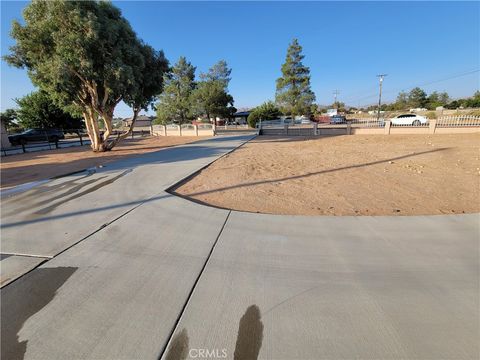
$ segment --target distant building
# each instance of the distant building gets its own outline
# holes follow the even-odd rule
[[[233,114],[233,117],[236,124],[242,125],[247,124],[247,119],[250,113],[250,111],[240,111],[242,112],[237,112]]]
[[[409,109],[409,112],[413,113],[414,112],[424,112],[429,110],[425,108],[411,108],[413,109]]]
[[[136,120],[135,123],[134,128],[150,128],[152,124],[153,118],[149,117],[145,115],[139,115]],[[123,119],[123,123],[124,127],[131,127],[132,117],[129,118]]]

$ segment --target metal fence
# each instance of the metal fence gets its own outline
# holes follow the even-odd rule
[[[354,127],[364,127],[373,128],[384,127],[385,125],[385,120],[382,118],[378,119],[375,117],[369,117],[371,118],[367,118],[351,119],[347,120],[347,123],[349,123]]]
[[[91,144],[90,139],[84,129],[68,129],[63,131],[66,138],[50,140],[46,133],[44,140],[33,141],[14,146],[9,146],[7,147],[2,145],[0,152],[1,156],[14,155],[24,153],[66,148],[82,146]],[[150,135],[150,131],[140,130],[142,131],[133,131],[130,136],[132,139],[136,137],[142,137]],[[114,130],[111,136],[116,136],[124,131]]]
[[[216,130],[243,130],[251,128],[248,126],[250,125],[244,124],[240,125],[234,124],[230,125],[220,125],[216,126]]]
[[[436,124],[437,127],[469,127],[480,126],[480,116],[465,115],[463,116],[446,116],[438,118]]]
[[[261,129],[261,134],[266,135],[301,135],[305,136],[310,135],[351,134],[367,134],[371,133],[380,134],[412,134],[437,133],[437,128],[451,128],[450,132],[480,132],[480,116],[448,116],[437,119],[428,120],[416,119],[385,119],[369,118],[349,119],[340,123],[315,123],[308,125],[303,124],[294,126],[286,124],[281,120],[274,120],[262,122]]]

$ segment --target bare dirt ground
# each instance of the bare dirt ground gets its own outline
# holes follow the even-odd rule
[[[463,134],[459,135],[365,135],[304,138],[259,137],[215,162],[192,179],[179,187],[175,192],[202,202],[220,207],[253,212],[277,214],[328,215],[413,215],[467,213],[480,212],[480,134]]]
[[[158,150],[167,147],[184,144],[204,139],[207,137],[175,137],[149,137],[137,139],[129,139],[122,142],[111,151],[102,153],[94,153],[89,146],[77,147],[62,149],[36,152],[2,157],[0,166],[1,174],[1,187],[5,188],[24,183],[41,180],[53,177],[58,176],[92,167],[103,165],[109,162],[120,159]]]

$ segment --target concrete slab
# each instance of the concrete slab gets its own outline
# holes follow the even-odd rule
[[[79,241],[130,210],[146,201],[151,201],[159,197],[162,191],[188,175],[207,165],[219,157],[234,149],[253,136],[242,136],[219,137],[190,144],[174,147],[108,164],[107,166],[94,172],[87,172],[50,181],[23,192],[15,193],[9,192],[2,197],[1,209],[2,251],[12,253],[23,253],[44,256],[52,256]]]
[[[479,359],[479,317],[479,215],[415,217],[317,217],[277,216],[232,212],[209,261],[182,316],[168,349],[162,359],[169,359],[174,354],[189,354],[189,359],[212,350],[231,359]]]
[[[0,254],[0,288],[8,284],[18,278],[18,277],[31,270],[48,259],[42,258],[32,257]]]
[[[229,211],[204,207],[167,194],[161,194],[162,198],[143,205],[122,218],[16,281],[12,286],[3,287],[1,294],[2,335],[1,359],[23,359],[157,359],[169,338],[181,311],[227,216]]]

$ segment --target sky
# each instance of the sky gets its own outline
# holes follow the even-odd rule
[[[338,100],[357,107],[372,104],[378,101],[378,74],[388,74],[383,85],[383,98],[386,102],[393,101],[399,92],[419,85],[428,93],[435,91],[447,91],[452,98],[471,96],[479,88],[480,48],[480,2],[242,2],[194,2],[114,1],[140,38],[158,50],[163,49],[171,64],[175,63],[180,56],[185,56],[197,69],[197,75],[223,58],[233,70],[229,88],[237,108],[253,107],[267,100],[273,100],[275,95],[275,80],[281,75],[280,68],[285,59],[287,47],[293,38],[298,38],[305,56],[304,64],[310,67],[312,88],[319,104],[332,104],[334,91],[338,90]],[[1,60],[1,111],[15,106],[14,100],[34,90],[25,70],[12,68]],[[21,19],[22,9],[29,3],[1,1],[1,55],[5,55],[14,42],[9,36],[12,19]],[[115,112],[115,116],[131,116],[131,109],[120,103]]]

